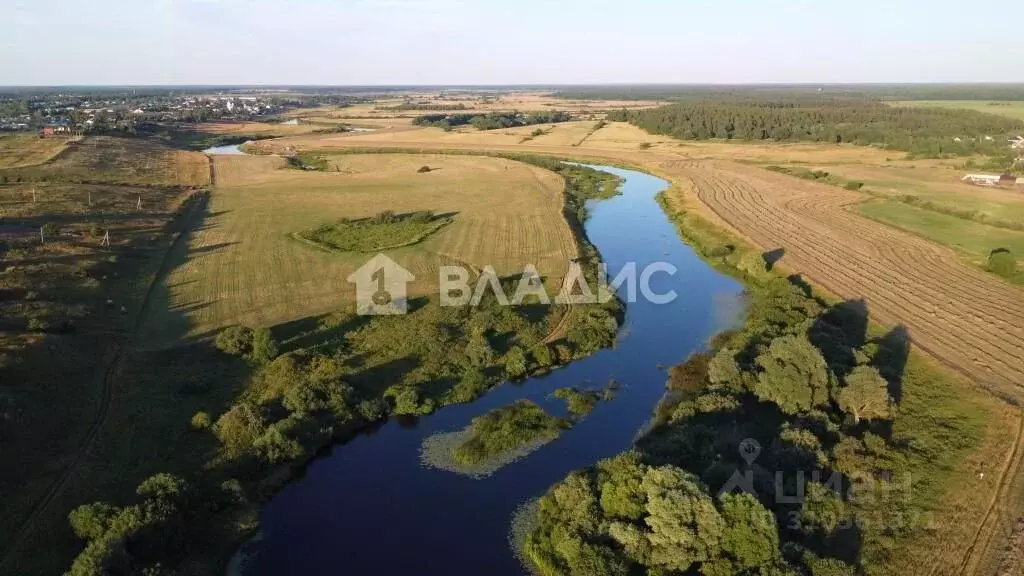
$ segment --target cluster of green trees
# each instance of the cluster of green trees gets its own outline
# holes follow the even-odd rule
[[[831,142],[876,145],[930,157],[947,155],[998,154],[1005,152],[1007,135],[1024,130],[1023,121],[968,110],[931,108],[898,108],[871,101],[818,98],[768,101],[756,100],[699,100],[682,102],[654,109],[615,111],[608,116],[610,120],[630,122],[650,132],[688,140],[721,139]]]
[[[525,552],[542,574],[807,574],[854,575],[882,561],[901,538],[924,530],[927,511],[937,500],[948,464],[977,440],[977,424],[956,415],[956,399],[945,380],[908,371],[909,340],[899,327],[880,337],[869,337],[866,310],[860,302],[830,305],[811,296],[797,283],[766,274],[763,261],[748,292],[750,314],[743,329],[716,336],[709,350],[670,370],[666,396],[658,407],[652,430],[637,442],[634,450],[570,475],[541,498],[535,527],[525,542]],[[928,407],[907,399],[907,385],[935,402]],[[752,439],[763,449],[758,453],[742,452]],[[909,471],[915,471],[913,491],[906,487]]]
[[[473,466],[510,452],[532,442],[557,437],[562,431],[570,426],[569,421],[549,415],[537,404],[528,400],[521,400],[512,404],[486,413],[473,419],[470,425],[470,436],[453,451],[453,459],[462,466]]]
[[[421,116],[414,119],[413,124],[421,126],[437,127],[448,130],[458,126],[471,125],[480,130],[486,130],[543,124],[567,122],[573,119],[571,114],[563,111],[539,111],[530,113],[510,112],[494,112],[485,114],[473,113],[451,114],[430,114]]]

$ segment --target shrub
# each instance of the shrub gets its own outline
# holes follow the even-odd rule
[[[45,320],[41,318],[32,318],[28,320],[27,327],[28,331],[39,332],[47,332],[50,328],[50,324]]]
[[[303,447],[295,440],[287,437],[278,427],[271,427],[259,438],[254,443],[254,448],[261,459],[268,463],[273,464],[297,459],[303,455]]]
[[[545,134],[545,132],[542,128],[537,128],[531,132],[531,137],[537,137],[541,136]]]
[[[694,392],[702,390],[706,386],[709,364],[713,357],[706,353],[695,353],[687,361],[670,369],[667,387],[671,390]]]
[[[209,428],[212,424],[211,416],[206,412],[201,411],[195,413],[192,417],[190,423],[191,427],[196,430],[204,430]]]
[[[48,237],[57,235],[60,231],[59,225],[54,223],[47,223],[42,226],[42,231],[44,235]]]
[[[487,390],[488,384],[486,378],[482,372],[476,369],[469,368],[464,372],[459,382],[449,391],[447,400],[452,403],[465,403],[470,402],[480,396]]]
[[[263,419],[258,407],[247,402],[243,402],[234,406],[230,410],[220,417],[214,426],[214,431],[218,438],[229,448],[235,450],[243,450],[251,446],[255,440],[263,434],[265,427]]]
[[[1015,275],[1017,271],[1016,259],[1010,250],[1003,248],[998,248],[990,253],[987,263],[987,268],[989,271],[1004,277],[1011,277]]]
[[[553,360],[551,350],[546,344],[540,344],[530,352],[537,366],[546,367],[551,365]]]
[[[858,182],[850,181],[844,186],[848,190],[855,191],[859,190],[864,187],[864,182]]]
[[[726,244],[728,245],[717,245],[710,249],[708,256],[718,258],[726,257],[734,253],[736,247]]]
[[[397,215],[391,210],[385,210],[375,215],[373,219],[375,223],[380,224],[389,224],[397,222],[399,219]]]
[[[639,146],[640,149],[648,149],[652,147],[652,144],[648,142],[643,142],[645,143],[641,143]]]
[[[432,169],[428,166],[422,166],[416,171],[419,173],[428,173],[432,171]]]
[[[375,399],[373,400],[364,400],[359,403],[357,407],[358,412],[366,421],[373,422],[383,420],[387,415],[388,406],[382,399]]]

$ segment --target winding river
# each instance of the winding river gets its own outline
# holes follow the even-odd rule
[[[625,263],[636,262],[640,270],[650,262],[669,262],[679,270],[675,275],[655,274],[650,285],[657,294],[675,290],[679,297],[671,304],[656,305],[643,299],[629,304],[617,346],[539,378],[500,386],[470,405],[452,406],[415,422],[393,420],[376,431],[339,446],[310,465],[304,476],[290,484],[262,509],[262,537],[246,546],[244,574],[362,575],[381,574],[520,576],[524,572],[508,543],[510,520],[519,505],[539,496],[573,470],[628,449],[664,391],[665,369],[701,349],[712,335],[741,321],[741,284],[709,267],[682,241],[654,198],[669,183],[644,173],[601,166],[594,167],[626,178],[620,197],[590,203],[586,231],[614,276]],[[423,440],[436,433],[462,429],[475,416],[522,398],[534,400],[553,413],[564,410],[564,404],[548,396],[559,387],[587,385],[601,387],[614,377],[621,386],[615,399],[601,403],[586,419],[551,443],[486,478],[477,480],[421,465],[419,453]]]

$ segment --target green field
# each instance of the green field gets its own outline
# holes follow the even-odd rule
[[[924,100],[922,101],[903,101],[891,102],[890,105],[901,107],[931,107],[965,109],[1008,117],[1024,121],[1024,101],[949,100],[932,101]]]
[[[995,248],[1007,248],[1020,257],[1024,252],[1024,232],[1002,229],[915,207],[892,201],[877,201],[861,204],[858,208],[861,213],[871,218],[914,233],[937,242],[960,249],[973,255],[985,257]]]

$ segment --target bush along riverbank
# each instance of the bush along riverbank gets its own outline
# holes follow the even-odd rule
[[[956,467],[982,441],[985,413],[982,405],[959,384],[911,353],[908,334],[900,327],[885,331],[870,324],[864,302],[829,302],[817,296],[797,277],[783,278],[768,272],[770,256],[749,251],[697,215],[681,209],[677,196],[663,195],[660,201],[683,235],[710,262],[747,282],[748,317],[742,329],[720,334],[702,351],[671,370],[665,396],[656,409],[653,426],[629,451],[572,474],[549,490],[530,511],[531,518],[517,520],[529,533],[515,537],[532,571],[547,575],[594,574],[852,574],[888,572],[900,564],[900,551],[930,531]]]
[[[395,416],[418,417],[447,405],[472,401],[500,382],[540,374],[614,344],[625,306],[614,297],[607,304],[574,311],[553,335],[554,321],[501,305],[490,294],[475,308],[442,307],[428,297],[411,300],[409,315],[401,317],[360,317],[351,312],[328,314],[266,329],[230,328],[214,340],[168,351],[137,351],[126,363],[143,386],[177,391],[202,409],[181,419],[180,428],[165,433],[166,444],[154,449],[163,469],[140,481],[135,495],[83,505],[70,514],[71,527],[85,545],[68,572],[74,575],[110,573],[220,574],[237,546],[257,532],[260,504],[266,501],[322,450]],[[611,175],[554,160],[517,158],[558,172],[566,181],[564,214],[583,252],[579,260],[591,286],[595,285],[599,254],[586,238],[583,226],[585,200],[616,195],[621,180]],[[514,293],[517,279],[502,279],[506,293]],[[246,376],[242,379],[224,366],[245,367]]]

